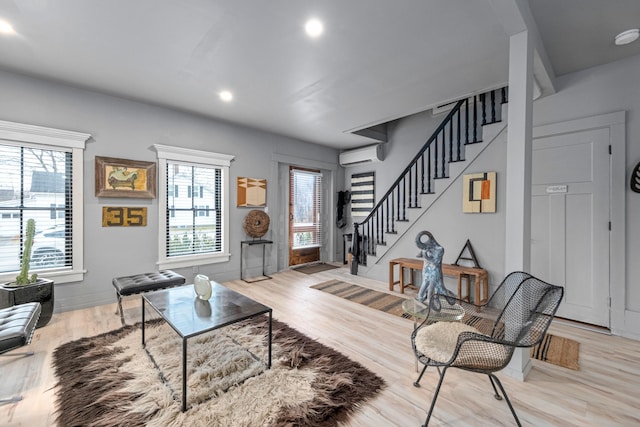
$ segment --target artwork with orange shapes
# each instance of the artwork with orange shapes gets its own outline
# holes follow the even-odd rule
[[[496,213],[496,172],[483,172],[485,173],[465,174],[463,177],[463,213]]]
[[[244,177],[237,177],[237,207],[266,207],[266,194],[267,180],[265,179],[250,178]]]

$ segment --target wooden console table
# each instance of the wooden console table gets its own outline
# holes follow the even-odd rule
[[[488,298],[488,274],[486,270],[479,268],[454,265],[442,263],[442,270],[444,276],[457,277],[457,288],[458,298],[470,301],[471,287],[470,277],[474,276],[475,304],[482,304],[486,302]],[[397,258],[389,261],[389,290],[393,291],[396,284],[400,284],[400,293],[404,293],[404,287],[410,287],[419,288],[413,282],[413,270],[422,271],[423,267],[423,260],[411,258]],[[466,279],[466,295],[462,296],[462,279]],[[399,280],[395,280],[394,273],[394,266],[398,264]],[[405,283],[404,276],[405,268],[409,269],[409,281]]]

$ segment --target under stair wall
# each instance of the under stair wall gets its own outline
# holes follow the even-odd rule
[[[488,271],[489,275],[490,290],[498,284],[504,275],[505,207],[506,182],[502,178],[506,176],[506,127],[502,122],[488,126],[500,131],[489,141],[475,145],[468,152],[469,160],[452,165],[449,178],[438,180],[436,194],[423,196],[422,208],[410,211],[410,220],[399,227],[398,234],[387,238],[387,245],[383,247],[378,246],[378,255],[367,257],[367,265],[359,265],[358,275],[374,279],[387,281],[389,260],[400,257],[417,258],[419,250],[415,244],[415,236],[422,230],[429,230],[445,249],[443,262],[449,264],[454,262],[469,238],[480,265]],[[497,176],[496,195],[496,213],[463,213],[462,207],[463,174],[495,171]],[[450,290],[456,291],[455,279],[445,277],[445,283]],[[414,279],[419,285],[421,278],[419,274]]]
[[[420,207],[407,210],[408,221],[397,223],[397,234],[385,235],[386,244],[377,246],[375,256],[367,255],[367,265],[359,264],[358,275],[384,281],[388,275],[388,260],[399,257],[416,257],[418,250],[414,243],[415,235],[422,230],[430,230],[445,248],[444,262],[453,263],[468,238],[471,242],[481,265],[489,271],[491,284],[504,273],[504,195],[505,183],[501,181],[506,169],[506,103],[502,107],[503,122],[483,126],[482,143],[465,146],[465,161],[450,163],[449,178],[435,180],[435,194],[421,195]],[[416,134],[424,135],[439,125],[443,116],[432,117],[430,113],[422,113],[401,120],[392,128],[390,141],[385,147],[387,152],[385,162],[374,165],[359,166],[356,170],[349,168],[344,175],[347,183],[352,173],[375,170],[376,174],[376,201],[387,190],[392,179],[388,175],[403,168],[419,147],[415,145]],[[462,174],[475,172],[497,171],[497,197],[496,214],[462,214]]]

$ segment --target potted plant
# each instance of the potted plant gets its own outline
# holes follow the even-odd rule
[[[52,317],[54,305],[54,296],[53,281],[45,278],[39,278],[36,273],[30,274],[29,269],[31,258],[31,252],[35,230],[35,220],[30,218],[27,222],[25,239],[21,262],[20,274],[17,276],[15,281],[3,284],[0,288],[0,307],[7,307],[32,302],[40,302],[41,306],[41,314],[36,327],[38,328],[47,324]]]

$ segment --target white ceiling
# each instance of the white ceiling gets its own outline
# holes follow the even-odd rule
[[[556,75],[558,76],[610,62],[631,56],[640,54],[640,41],[624,46],[614,46],[614,36],[627,29],[640,28],[640,0],[529,0],[530,7]]]
[[[0,69],[36,76],[110,94],[174,108],[342,149],[368,144],[372,141],[350,132],[418,112],[442,102],[505,83],[508,78],[508,26],[502,8],[513,9],[524,0],[205,0],[0,0],[0,19],[11,21],[18,35],[0,37]],[[529,0],[552,66],[562,74],[639,53],[640,43],[625,50],[613,47],[612,36],[625,29],[640,26],[640,0]],[[596,40],[600,37],[608,44],[596,52],[563,29],[566,24]],[[325,34],[316,40],[306,37],[303,26],[310,16],[324,20]],[[222,88],[233,91],[235,100],[225,105],[216,95]],[[578,45],[581,55],[568,55]],[[625,24],[610,34],[619,22]],[[599,19],[606,10],[607,19]]]

